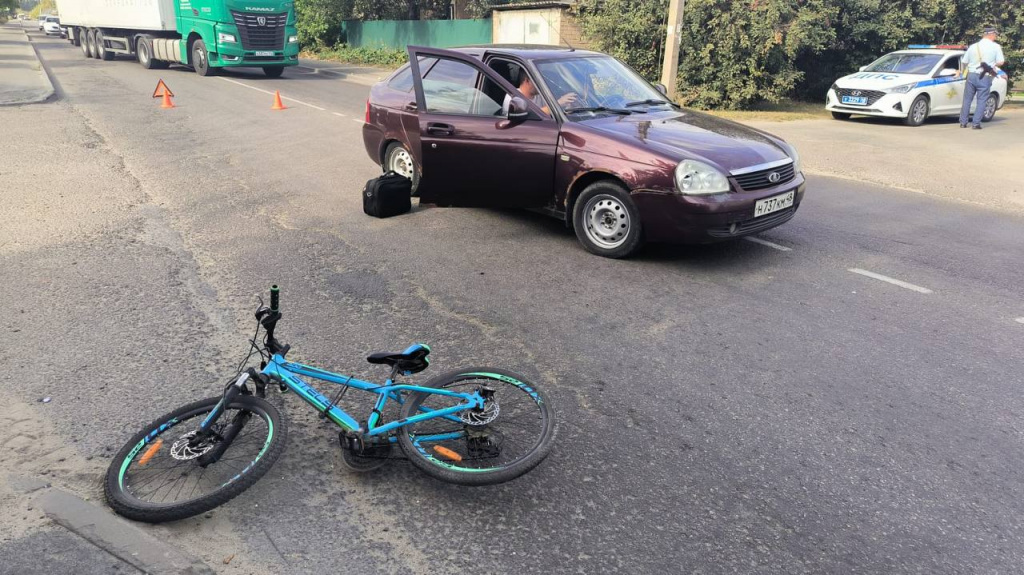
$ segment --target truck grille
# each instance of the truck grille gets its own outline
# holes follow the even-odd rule
[[[840,104],[844,96],[857,97],[867,97],[867,105],[871,105],[884,96],[885,92],[870,90],[865,90],[842,88],[837,88],[836,90]]]
[[[285,29],[288,13],[271,14],[257,13],[246,13],[231,11],[235,23],[238,29],[243,50],[283,50]],[[263,25],[259,24],[262,19]]]
[[[740,175],[732,176],[744,191],[751,191],[763,189],[783,184],[794,179],[795,173],[793,162],[789,164]],[[779,177],[774,183],[768,179],[772,173],[777,173]]]

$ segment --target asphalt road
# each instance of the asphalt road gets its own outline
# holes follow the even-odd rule
[[[358,191],[379,169],[365,156],[359,131],[367,87],[290,70],[278,81],[240,72],[204,79],[186,70],[146,71],[133,62],[87,60],[66,42],[39,38],[37,47],[60,95],[57,103],[0,110],[1,140],[0,262],[4,368],[0,381],[17,402],[52,397],[37,408],[79,455],[52,477],[99,493],[99,476],[111,455],[142,423],[197,397],[212,395],[245,350],[257,297],[272,283],[282,284],[285,319],[278,330],[294,358],[368,378],[387,375],[362,361],[363,355],[423,341],[434,347],[429,375],[470,362],[509,367],[539,381],[550,394],[560,419],[557,448],[541,467],[508,485],[471,489],[437,483],[401,461],[372,475],[352,476],[340,470],[336,433],[294,397],[273,397],[291,420],[288,452],[255,487],[210,516],[153,529],[227,572],[528,573],[1008,573],[1024,564],[1023,398],[1024,305],[1020,297],[1021,216],[854,181],[810,175],[806,200],[792,222],[748,241],[705,247],[651,246],[634,260],[612,261],[588,255],[560,223],[527,212],[418,207],[408,215],[380,221],[362,215]],[[159,77],[174,90],[177,108],[163,111],[150,96]],[[271,112],[272,91],[281,89],[290,110]]]

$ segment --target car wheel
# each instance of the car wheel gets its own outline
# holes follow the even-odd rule
[[[981,121],[986,122],[991,121],[997,111],[998,101],[998,96],[995,94],[990,94],[987,100],[986,100]]]
[[[636,252],[643,244],[642,226],[638,210],[627,192],[618,184],[608,181],[600,181],[592,184],[585,189],[575,203],[573,211],[573,222],[576,235],[585,249],[597,255],[612,258],[625,258]]]
[[[417,196],[417,189],[419,181],[419,174],[414,159],[409,151],[400,142],[392,142],[387,148],[385,153],[384,168],[385,171],[393,171],[400,175],[412,180],[412,196]]]
[[[106,49],[103,34],[101,30],[97,29],[94,36],[97,54],[96,57],[105,61],[109,61],[114,59],[114,53]]]
[[[904,123],[908,126],[919,126],[923,124],[928,115],[929,107],[928,99],[922,95],[916,98],[912,103],[907,116],[904,120]]]
[[[832,118],[838,120],[847,120],[851,118],[852,114],[848,113],[838,112],[832,111],[831,114]]]
[[[192,50],[192,65],[197,74],[201,76],[210,76],[216,74],[216,68],[211,67],[208,58],[208,54],[203,40],[197,40],[193,43]]]
[[[278,78],[282,76],[284,70],[284,66],[264,66],[262,69],[267,78]]]

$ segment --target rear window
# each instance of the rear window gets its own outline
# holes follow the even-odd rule
[[[411,92],[414,86],[411,66],[408,65],[401,70],[388,82],[388,86],[392,89],[405,92]],[[428,70],[436,63],[436,58],[424,58],[422,56],[419,60],[421,71]]]

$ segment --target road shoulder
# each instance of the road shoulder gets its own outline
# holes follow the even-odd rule
[[[31,104],[45,102],[54,95],[54,87],[24,29],[19,23],[9,23],[0,27],[0,75],[4,80],[0,84],[0,106]]]

